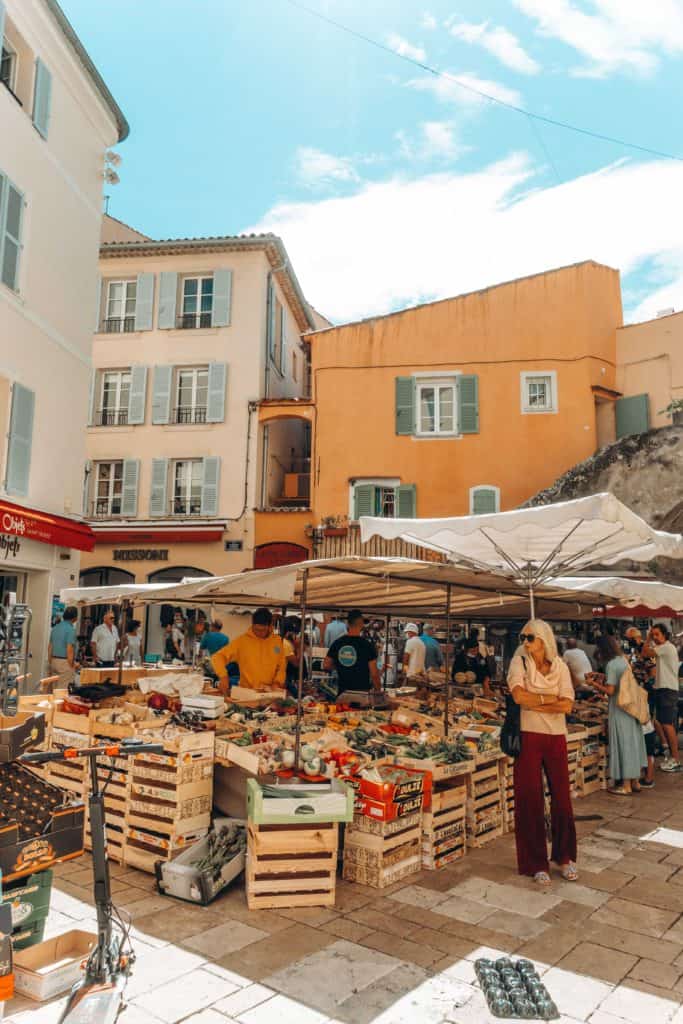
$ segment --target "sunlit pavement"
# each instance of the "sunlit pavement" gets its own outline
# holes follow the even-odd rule
[[[683,1024],[683,778],[658,774],[656,789],[628,798],[598,794],[575,803],[576,815],[600,815],[599,821],[579,821],[581,881],[574,885],[555,877],[552,889],[544,893],[515,873],[514,836],[506,836],[440,872],[423,872],[382,891],[338,881],[336,908],[248,912],[241,882],[205,909],[157,895],[152,877],[114,865],[114,899],[133,918],[133,939],[138,958],[127,991],[128,1005],[121,1024],[227,1024],[321,1024],[338,1021],[344,1024],[494,1024],[474,975],[473,962],[479,957],[512,953],[533,959],[561,1013],[561,1024]],[[89,858],[57,868],[48,934],[93,925]],[[18,998],[5,1006],[5,1020],[15,1024],[56,1024],[62,1001],[40,1004]]]

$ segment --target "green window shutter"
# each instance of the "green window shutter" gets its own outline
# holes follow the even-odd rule
[[[5,7],[4,0],[0,0],[0,46],[1,46],[4,34],[5,14]]]
[[[416,487],[413,483],[409,485],[400,485],[397,489],[397,510],[399,518],[415,518],[416,514]]]
[[[19,259],[22,246],[21,240],[22,230],[24,199],[23,194],[6,178],[3,190],[4,200],[0,195],[0,248],[2,252],[2,264],[0,270],[0,275],[3,283],[12,290],[18,291],[18,279]]]
[[[274,354],[274,349],[276,333],[276,327],[275,320],[276,312],[275,289],[271,278],[270,277],[268,282],[267,305],[267,357],[272,358]]]
[[[220,457],[212,456],[203,459],[203,476],[201,500],[201,514],[207,516],[216,516],[218,513],[218,489],[220,473]]]
[[[208,370],[208,397],[206,422],[211,423],[217,423],[224,422],[225,416],[227,372],[228,368],[226,363],[210,363]]]
[[[220,269],[213,272],[213,294],[211,323],[213,327],[224,327],[230,325],[231,311],[232,271],[228,269]]]
[[[153,329],[153,314],[155,279],[156,275],[152,273],[141,273],[137,277],[135,316],[134,326],[136,331],[145,331]]]
[[[286,360],[286,323],[287,317],[284,303],[281,307],[281,316],[280,335],[281,339],[280,348],[280,364],[278,368],[281,374],[285,374]]]
[[[82,513],[85,517],[89,515],[89,502],[90,482],[93,471],[93,462],[90,460],[86,460],[84,468],[82,506]]]
[[[366,484],[359,484],[354,487],[354,520],[358,520],[362,516],[373,516],[375,513],[375,495],[376,489],[374,485]]]
[[[168,459],[162,458],[156,458],[152,460],[152,470],[149,512],[151,517],[164,517],[168,514],[167,503]]]
[[[163,329],[173,329],[176,325],[176,310],[178,287],[178,274],[174,272],[160,272],[159,289],[158,328]]]
[[[479,414],[478,375],[460,375],[457,379],[458,431],[459,434],[479,433]]]
[[[32,120],[35,127],[43,138],[47,140],[51,103],[52,77],[51,73],[41,59],[37,57],[35,65],[33,108]]]
[[[139,471],[140,461],[136,459],[126,459],[123,463],[122,490],[121,512],[123,516],[133,517],[137,516],[138,490]]]
[[[497,505],[498,503],[496,489],[491,487],[478,487],[472,489],[471,496],[471,514],[476,515],[494,513],[498,511]]]
[[[410,435],[414,433],[415,423],[415,382],[413,377],[396,377],[395,382],[395,393],[396,397],[395,406],[395,432],[399,435]]]
[[[137,425],[144,424],[145,419],[147,366],[131,366],[131,380],[129,394],[128,419],[128,424],[133,425]]]
[[[101,277],[98,273],[97,279],[96,292],[96,313],[94,330],[96,334],[102,331],[101,315],[102,299],[102,287],[103,283]]]
[[[95,397],[98,373],[96,369],[92,369],[90,375],[89,392],[87,425],[90,426],[94,424],[94,415]]]
[[[152,407],[152,424],[166,424],[170,422],[171,393],[173,378],[173,367],[169,365],[163,365],[154,367]]]
[[[635,434],[644,433],[650,429],[649,395],[645,394],[638,395],[621,398],[616,401],[616,435],[617,439]]]
[[[35,402],[35,395],[33,391],[15,382],[12,391],[12,397],[5,486],[8,493],[24,496],[28,495]]]

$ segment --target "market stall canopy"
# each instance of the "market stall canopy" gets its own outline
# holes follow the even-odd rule
[[[683,558],[683,538],[678,534],[670,534],[655,530],[610,493],[603,493],[566,502],[499,513],[432,519],[394,519],[360,517],[361,539],[364,543],[374,536],[390,539],[401,539],[445,554],[452,562],[475,569],[501,573],[527,586],[533,604],[538,586],[578,569],[598,564],[611,564],[626,559],[643,562],[661,556],[672,558]]]
[[[678,614],[683,612],[683,587],[652,580],[641,580],[617,577],[563,577],[555,580],[555,585],[565,590],[594,591],[612,599],[623,608],[642,608],[653,612],[668,609]]]
[[[161,586],[145,585],[96,588],[70,588],[62,592],[62,600],[69,604],[118,604],[125,600],[135,603],[211,604],[238,607],[253,607],[260,605],[293,607],[301,596],[304,574],[307,578],[307,609],[334,612],[359,607],[370,617],[387,615],[416,618],[420,620],[445,618],[446,612],[446,588],[450,586],[450,615],[454,620],[527,618],[528,604],[525,588],[497,573],[475,571],[446,564],[399,558],[368,558],[350,556],[334,559],[308,561],[289,566]],[[574,588],[564,590],[547,585],[538,590],[539,612],[551,619],[590,619],[595,607],[604,602],[599,592]]]

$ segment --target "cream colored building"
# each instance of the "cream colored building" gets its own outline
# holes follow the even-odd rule
[[[642,430],[683,422],[683,411],[668,414],[665,410],[675,401],[683,402],[683,312],[667,311],[654,319],[621,327],[617,330],[616,353],[617,366],[616,385],[624,398],[620,404],[631,412],[627,433],[634,432],[636,426]]]
[[[11,593],[32,606],[31,670],[34,681],[43,673],[54,598],[62,587],[77,581],[81,550],[93,546],[92,532],[82,521],[82,464],[85,453],[84,431],[91,363],[92,327],[106,150],[127,136],[129,126],[55,0],[0,0],[0,285],[0,601],[7,602]]]
[[[307,386],[305,351],[300,336],[314,324],[280,238],[269,235],[154,241],[110,217],[105,217],[100,255],[100,287],[90,392],[84,509],[98,540],[94,551],[83,558],[81,580],[85,585],[178,580],[183,577],[238,572],[259,562],[255,532],[255,511],[266,507],[278,509],[283,523],[289,508],[308,504],[308,423],[285,416],[272,423],[263,422],[261,408],[269,400],[296,407]],[[160,624],[167,620],[156,611],[147,621],[147,651],[159,653],[164,645]]]

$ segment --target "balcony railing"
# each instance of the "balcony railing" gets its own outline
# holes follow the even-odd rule
[[[135,316],[127,316],[122,317],[105,318],[102,322],[101,327],[101,333],[132,333],[135,329]]]
[[[187,313],[177,316],[176,321],[176,326],[181,329],[187,329],[206,328],[211,327],[212,316],[211,312],[203,312],[201,313]]]
[[[201,496],[191,497],[178,497],[176,496],[171,498],[169,508],[170,515],[175,516],[197,516],[201,515]]]
[[[98,498],[90,503],[90,517],[98,519],[104,519],[120,517],[122,514],[122,500],[120,496],[116,496],[109,498]]]
[[[367,557],[400,557],[435,562],[445,562],[447,558],[437,552],[414,545],[400,539],[386,539],[376,536],[361,544],[359,524],[351,522],[342,536],[325,536],[324,527],[317,527],[313,532],[313,557],[326,559],[356,555]]]
[[[203,406],[179,406],[174,409],[173,416],[174,422],[178,424],[203,424],[207,422],[207,408]]]
[[[105,409],[97,411],[95,417],[95,424],[101,426],[119,426],[128,424],[128,408],[122,408],[120,409]]]

